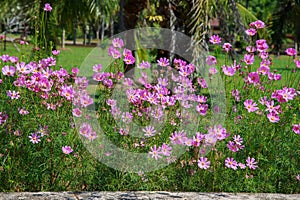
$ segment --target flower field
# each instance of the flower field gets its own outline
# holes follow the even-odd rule
[[[275,70],[270,49],[265,39],[258,39],[257,34],[266,25],[259,20],[250,24],[246,33],[253,39],[245,49],[241,60],[231,60],[229,56],[232,46],[217,35],[211,36],[209,42],[212,49],[216,51],[207,56],[205,73],[198,73],[194,64],[178,58],[172,60],[164,57],[154,60],[143,60],[137,64],[135,54],[124,47],[124,41],[119,38],[113,39],[107,53],[111,58],[112,62],[107,68],[100,63],[90,67],[91,77],[80,76],[80,68],[66,69],[57,65],[56,61],[60,54],[56,49],[51,56],[37,60],[24,56],[17,57],[8,55],[1,55],[0,66],[1,70],[0,77],[0,171],[1,191],[51,191],[74,190],[139,190],[198,191],[300,193],[300,188],[300,73],[300,61],[297,57],[297,51],[292,48],[285,49],[288,58],[282,70]],[[133,65],[138,75],[133,77],[126,74],[126,68]],[[120,154],[112,148],[113,145],[133,154]],[[140,167],[124,170],[127,162]],[[224,101],[214,101],[216,95],[224,96]],[[96,87],[94,94],[88,89],[90,84]],[[214,89],[221,85],[220,79],[224,85],[224,90]],[[222,114],[224,122],[218,120]],[[154,170],[147,170],[150,165]]]

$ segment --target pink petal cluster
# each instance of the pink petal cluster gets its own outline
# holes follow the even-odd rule
[[[218,35],[212,35],[209,40],[209,42],[211,42],[213,44],[220,44],[221,42],[221,37]]]

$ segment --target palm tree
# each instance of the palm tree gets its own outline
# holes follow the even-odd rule
[[[300,1],[298,0],[283,0],[281,1],[277,1],[276,7],[274,12],[272,16],[271,25],[272,35],[271,33],[272,38],[272,42],[276,51],[279,53],[279,52],[282,47],[283,39],[284,39],[286,34],[291,32],[294,36],[294,38],[295,48],[298,49],[297,44],[299,43],[300,39],[300,23],[298,19],[299,19],[300,15]]]
[[[114,19],[117,14],[119,10],[119,1],[117,0],[90,0],[89,5],[92,20],[96,23],[97,31],[96,36],[98,40],[99,36],[99,30],[101,30],[101,41],[103,41],[104,37],[104,32],[109,26],[110,28],[111,37],[114,33]]]

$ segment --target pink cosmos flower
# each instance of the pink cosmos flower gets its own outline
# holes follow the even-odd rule
[[[210,55],[206,58],[206,63],[210,66],[218,64],[217,63],[217,61],[215,57]]]
[[[21,108],[20,108],[19,109],[18,108],[19,114],[24,115],[30,114],[28,113],[30,112],[25,109]]]
[[[279,102],[286,102],[290,100],[294,100],[293,99],[296,95],[295,89],[293,88],[289,88],[285,87],[281,90],[278,90],[276,91],[277,97],[276,97]]]
[[[38,134],[34,133],[30,136],[29,135],[30,141],[31,142],[34,144],[36,144],[40,142],[41,140],[40,141],[40,136]]]
[[[118,38],[114,38],[112,41],[112,45],[116,48],[122,48],[124,45],[124,43],[122,39]]]
[[[58,50],[54,50],[53,49],[52,54],[55,56],[60,54],[60,51]]]
[[[254,22],[254,24],[257,29],[261,29],[265,27],[265,23],[263,21],[259,20],[258,20]]]
[[[280,110],[280,105],[274,106],[274,101],[273,100],[271,101],[266,101],[265,104],[267,107],[266,112],[267,110],[270,114],[271,113],[279,114]]]
[[[219,124],[219,125],[211,127],[208,130],[208,134],[214,135],[217,139],[218,140],[222,140],[228,137],[229,135],[229,134],[224,127],[221,127],[223,126]]]
[[[216,74],[218,71],[216,68],[212,67],[210,67],[209,70],[209,74],[212,75]]]
[[[294,62],[296,65],[296,67],[300,69],[300,60],[299,59],[295,59]]]
[[[212,44],[220,44],[221,42],[221,37],[218,35],[212,35],[209,40]]]
[[[154,136],[156,131],[153,126],[147,126],[143,129],[141,130],[146,134],[143,134],[147,137],[151,137]]]
[[[250,169],[256,169],[258,167],[257,164],[257,163],[254,158],[252,158],[248,157],[246,160],[246,164],[249,168]]]
[[[76,88],[78,88],[80,90],[85,90],[87,88],[89,80],[85,77],[76,77],[75,82]]]
[[[251,99],[249,100],[248,98],[246,101],[245,99],[244,105],[246,109],[247,109],[249,113],[252,112],[256,111],[257,110],[258,110],[257,104]]]
[[[161,154],[165,156],[170,156],[172,152],[172,147],[167,144],[163,143],[163,145],[161,147]]]
[[[143,69],[147,69],[151,67],[150,63],[146,61],[142,61],[138,66],[138,68]]]
[[[179,71],[179,74],[184,77],[185,77],[185,78],[181,80],[186,81],[187,80],[186,77],[193,73],[194,68],[190,68],[190,65],[186,65],[186,66],[181,67]]]
[[[97,72],[93,74],[93,80],[98,81],[99,82],[104,80],[107,76],[108,75],[104,72],[100,73]]]
[[[234,135],[233,138],[233,140],[236,144],[241,145],[242,145],[243,141],[244,142],[242,137],[239,135]]]
[[[199,132],[198,131],[194,137],[193,135],[193,138],[192,145],[196,147],[199,147],[202,140],[203,141],[205,139],[205,135]]]
[[[249,27],[253,28],[257,28],[255,26],[255,22],[251,22],[249,25]]]
[[[262,75],[266,75],[269,74],[270,70],[270,67],[266,66],[262,66],[261,64],[261,68],[260,66],[257,70],[258,73]]]
[[[262,96],[259,100],[259,103],[262,105],[266,105],[268,101],[268,99],[265,95],[263,98]]]
[[[209,160],[205,157],[200,157],[200,159],[198,161],[198,167],[201,169],[208,169],[210,166],[210,161],[207,161]]]
[[[117,104],[117,100],[112,99],[108,99],[106,103],[108,103],[106,104],[112,107],[115,107]]]
[[[196,107],[196,109],[199,113],[200,115],[205,116],[207,112],[208,108],[208,104],[198,104]]]
[[[261,39],[256,41],[256,45],[257,51],[262,52],[266,51],[268,49],[268,45],[266,41],[267,40]]]
[[[222,47],[225,51],[226,52],[228,53],[231,49],[232,45],[229,43],[224,43]]]
[[[208,86],[206,80],[203,78],[199,77],[198,76],[197,81],[200,87],[205,88],[209,87]]]
[[[264,59],[268,58],[269,55],[268,52],[265,52],[263,51],[259,53],[259,57],[262,59]]]
[[[213,146],[215,145],[218,139],[215,133],[213,132],[209,132],[211,133],[205,134],[205,136],[204,145]]]
[[[170,66],[169,59],[165,58],[159,58],[161,59],[157,60],[159,66],[164,67]]]
[[[294,124],[292,128],[293,132],[297,134],[300,134],[300,124],[296,125],[298,124]],[[0,124],[1,124],[1,123],[0,122]]]
[[[10,61],[10,56],[8,55],[4,55],[0,56],[0,58],[1,58],[3,62],[7,62]]]
[[[234,97],[236,101],[240,101],[240,99],[239,90],[235,89],[233,91],[232,89],[232,93],[231,91],[233,97]]]
[[[276,123],[281,119],[279,117],[276,113],[272,112],[267,115],[267,116],[270,122],[275,123]]]
[[[179,144],[177,145],[184,144],[185,142],[188,138],[186,137],[186,133],[183,131],[176,131],[171,135],[170,139],[173,144]]]
[[[225,165],[227,168],[231,168],[235,170],[236,170],[238,165],[236,161],[235,162],[234,158],[231,158],[227,157],[225,161]]]
[[[300,181],[300,175],[299,173],[296,177],[296,180]]]
[[[222,67],[221,67],[225,75],[230,76],[234,76],[234,75],[236,71],[237,70],[233,67],[223,65]]]
[[[52,8],[49,3],[46,3],[44,7],[44,11],[49,12],[53,11],[52,10]]]
[[[98,137],[95,131],[94,132],[91,125],[87,123],[83,123],[80,127],[79,132],[80,134],[90,140],[93,140],[97,138]]]
[[[116,79],[117,81],[121,80],[124,76],[124,73],[120,71],[119,71],[113,76],[111,76],[111,77]]]
[[[156,95],[152,93],[147,93],[146,97],[147,101],[151,104],[157,105],[158,103],[158,99]]]
[[[163,117],[164,113],[162,107],[160,106],[152,110],[151,115],[152,117],[156,119],[161,119],[159,118]]]
[[[0,125],[5,123],[8,118],[8,115],[5,113],[0,112]]]
[[[179,59],[177,59],[175,58],[173,62],[174,65],[176,69],[179,69],[187,64],[187,62],[183,60]]]
[[[15,67],[13,66],[4,66],[2,69],[2,71],[3,75],[8,76],[14,76],[14,75],[16,71]]]
[[[108,49],[108,55],[114,58],[115,59],[117,59],[121,57],[121,55],[120,51],[119,51],[112,46],[111,45]]]
[[[292,48],[287,48],[289,49],[285,49],[287,50],[285,51],[287,55],[291,56],[295,56],[297,53],[296,49]]]
[[[80,104],[82,107],[86,107],[92,104],[93,104],[93,99],[87,94],[83,94],[85,95],[81,95],[80,98]]]
[[[69,86],[65,85],[63,87],[62,85],[61,92],[61,96],[65,97],[67,100],[71,101],[74,96],[74,91],[72,85]]]
[[[102,65],[101,64],[97,64],[93,66],[93,72],[97,72],[95,73],[101,72],[102,68]]]
[[[127,55],[129,56],[125,56],[123,60],[126,64],[133,64],[135,62],[135,58],[131,55]]]
[[[274,80],[274,73],[270,72],[268,74],[268,79],[270,80]]]
[[[195,101],[199,103],[206,103],[207,101],[207,100],[206,96],[202,95],[200,95],[202,96],[198,95],[194,98],[194,102]]]
[[[241,169],[245,169],[246,167],[246,165],[242,163],[238,163],[238,165],[240,168]]]
[[[123,55],[124,57],[129,56],[133,56],[132,53],[132,51],[130,50],[125,48],[124,50],[123,48]]]
[[[74,108],[72,111],[73,116],[77,117],[81,117],[82,113],[82,111],[78,108]]]
[[[8,92],[7,90],[7,95],[12,99],[19,99],[20,97],[20,96],[19,92],[9,90]]]
[[[155,144],[153,147],[150,147],[151,152],[150,150],[149,155],[149,157],[150,155],[152,159],[153,157],[156,161],[157,160],[162,157],[161,154],[162,154],[161,151],[161,147],[157,148]]]
[[[166,87],[168,84],[168,78],[158,78],[158,85],[163,86],[161,87]]]
[[[126,129],[120,128],[119,133],[121,134],[119,135],[125,136],[129,134],[129,131]]]
[[[133,118],[133,114],[129,112],[124,112],[126,113],[123,113],[122,117],[122,121],[127,124],[131,123]]]
[[[246,34],[250,36],[254,36],[257,32],[254,28],[250,28],[249,30],[248,28],[245,32]]]
[[[65,154],[69,154],[73,152],[73,149],[69,146],[63,146],[62,148],[62,152]]]
[[[234,152],[236,152],[240,150],[244,149],[245,146],[241,143],[243,143],[243,138],[239,135],[234,135],[233,140],[234,141],[229,141],[227,145],[227,146],[229,149],[230,150]]]
[[[187,138],[187,139],[184,143],[185,146],[189,147],[193,145],[193,139]]]
[[[255,84],[259,83],[260,79],[258,73],[256,72],[250,72],[247,79],[249,83],[254,83]]]
[[[254,53],[256,50],[256,48],[252,46],[247,46],[246,49],[246,51],[250,53]]]
[[[244,62],[248,65],[252,65],[254,61],[254,55],[252,54],[245,54],[244,57]]]

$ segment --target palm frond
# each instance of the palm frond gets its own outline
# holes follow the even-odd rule
[[[242,5],[240,3],[236,3],[237,8],[239,12],[241,18],[244,24],[249,24],[251,22],[258,20],[254,14]]]

